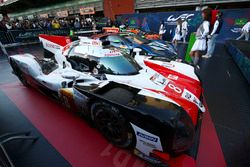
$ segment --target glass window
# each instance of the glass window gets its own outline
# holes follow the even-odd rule
[[[118,36],[110,35],[112,36],[108,36],[108,38],[107,38],[110,42],[119,43],[123,43],[121,38]]]
[[[140,71],[140,66],[132,59],[130,57],[124,56],[116,56],[114,57],[104,57],[100,58],[99,63],[99,73],[111,74],[116,75],[131,75],[138,74],[139,69]]]
[[[151,41],[145,38],[140,37],[142,36],[136,35],[128,35],[126,38],[131,41],[133,41],[133,43],[142,44],[147,44],[151,42]]]

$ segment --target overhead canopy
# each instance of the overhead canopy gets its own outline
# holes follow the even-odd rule
[[[14,2],[4,5],[0,6],[0,12],[4,13],[8,13],[10,17],[16,17],[23,16],[36,15],[47,14],[54,15],[58,12],[68,10],[72,11],[76,11],[80,14],[80,8],[83,7],[91,7],[95,8],[95,11],[102,11],[103,9],[102,0],[41,0],[37,1],[29,0],[11,0]]]
[[[1,4],[0,5],[0,11],[3,12],[9,13],[18,12],[32,8],[36,8],[48,5],[53,5],[51,4],[59,3],[67,1],[68,0],[36,0],[38,1],[30,0],[7,0],[7,1]]]

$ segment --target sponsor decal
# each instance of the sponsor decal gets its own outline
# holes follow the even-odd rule
[[[95,14],[95,9],[92,7],[80,7],[79,11],[81,15],[86,15]]]
[[[175,22],[179,19],[189,19],[189,18],[194,16],[194,14],[181,14],[180,16],[176,17],[175,17],[172,15],[168,17],[167,21],[171,22]]]
[[[178,80],[178,76],[170,74],[169,74],[167,78],[174,80]]]
[[[92,41],[92,45],[95,46],[100,46],[100,42],[98,41]]]
[[[171,15],[168,17],[166,23],[167,21],[167,25],[176,25],[177,20],[182,19],[187,19],[187,21],[190,21],[191,20],[191,16],[192,17],[196,14],[191,13],[193,14],[189,14],[185,13],[186,14],[182,14],[176,17],[173,16],[175,15]]]
[[[91,45],[91,43],[90,42],[82,41],[81,40],[81,45]]]
[[[174,68],[176,66],[174,64],[168,63],[163,63],[162,66],[169,68]]]
[[[234,33],[238,33],[241,32],[241,28],[233,28],[230,30]]]
[[[60,49],[60,47],[58,45],[54,44],[46,43],[46,47],[56,49]]]
[[[143,140],[139,140],[141,143],[147,147],[152,147],[150,148],[156,149],[156,146],[154,144],[146,142]]]
[[[173,85],[175,84],[169,83],[168,86],[170,89],[175,91],[176,93],[181,94],[182,93],[182,89],[177,86]]]
[[[236,21],[235,22],[234,25],[243,26],[248,22],[248,19],[246,18],[238,18],[234,20]]]
[[[159,83],[159,84],[163,85],[167,85],[168,81],[168,80],[158,73],[156,73],[149,79],[152,81],[157,84]]]
[[[136,135],[137,133],[137,137],[138,136],[145,139],[153,142],[157,142],[159,140],[157,138],[147,135],[143,133],[137,131]]]
[[[187,90],[185,88],[181,96],[181,97],[193,103],[203,112],[205,112],[206,109],[205,108],[201,101],[194,95],[190,92]]]
[[[121,55],[120,51],[116,50],[111,50],[107,53],[105,53],[105,55],[106,57],[111,56],[120,56]]]
[[[119,28],[108,27],[104,27],[103,30],[104,32],[109,33],[118,33],[119,32]]]

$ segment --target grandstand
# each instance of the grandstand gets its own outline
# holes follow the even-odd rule
[[[221,8],[249,8],[250,0],[132,0],[132,4],[134,3],[134,5],[125,5],[127,1],[117,0],[42,0],[38,1],[26,0],[0,0],[0,13],[11,13],[10,17],[14,17],[16,18],[20,16],[26,17],[29,15],[37,15],[46,13],[50,16],[56,16],[56,12],[64,10],[67,10],[69,14],[73,15],[75,14],[79,14],[79,7],[93,7],[95,10],[97,15],[103,15],[103,10],[104,12],[105,5],[109,7],[106,8],[112,11],[118,9],[124,11],[130,11],[145,12],[169,11],[182,10],[193,10],[200,6],[208,5],[214,8],[218,6]],[[118,14],[115,11],[112,15]],[[127,10],[123,8],[131,8]],[[114,5],[109,5],[112,3]]]
[[[250,1],[248,0],[135,0],[135,8],[138,9],[152,8],[165,7],[185,6],[190,6],[205,5],[209,5],[231,3],[248,2]]]

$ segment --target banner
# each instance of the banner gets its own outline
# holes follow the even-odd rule
[[[118,33],[119,32],[119,28],[113,27],[103,27],[103,31],[106,33]]]
[[[34,15],[29,15],[26,17],[30,20],[34,19]]]
[[[41,14],[39,15],[41,19],[42,18],[48,18],[48,14],[46,12],[45,14]]]
[[[146,32],[153,32],[158,33],[159,31],[160,23],[163,21],[165,25],[166,32],[163,37],[166,41],[167,40],[171,41],[175,33],[176,23],[178,19],[187,19],[188,23],[188,39],[191,32],[195,32],[202,21],[201,12],[197,11],[179,11],[177,12],[168,12],[150,13],[128,14],[121,15],[117,16],[117,21],[123,24],[128,20],[128,25],[132,28],[139,28]],[[221,42],[229,38],[233,39],[237,38],[240,34],[240,30],[246,22],[250,20],[250,9],[232,9],[228,10],[221,10],[223,13],[223,23],[221,31],[217,39]]]
[[[95,9],[92,7],[81,7],[80,10],[80,14],[82,15],[86,15],[95,14]]]
[[[66,10],[62,11],[57,12],[57,16],[60,18],[68,17],[68,11]]]

